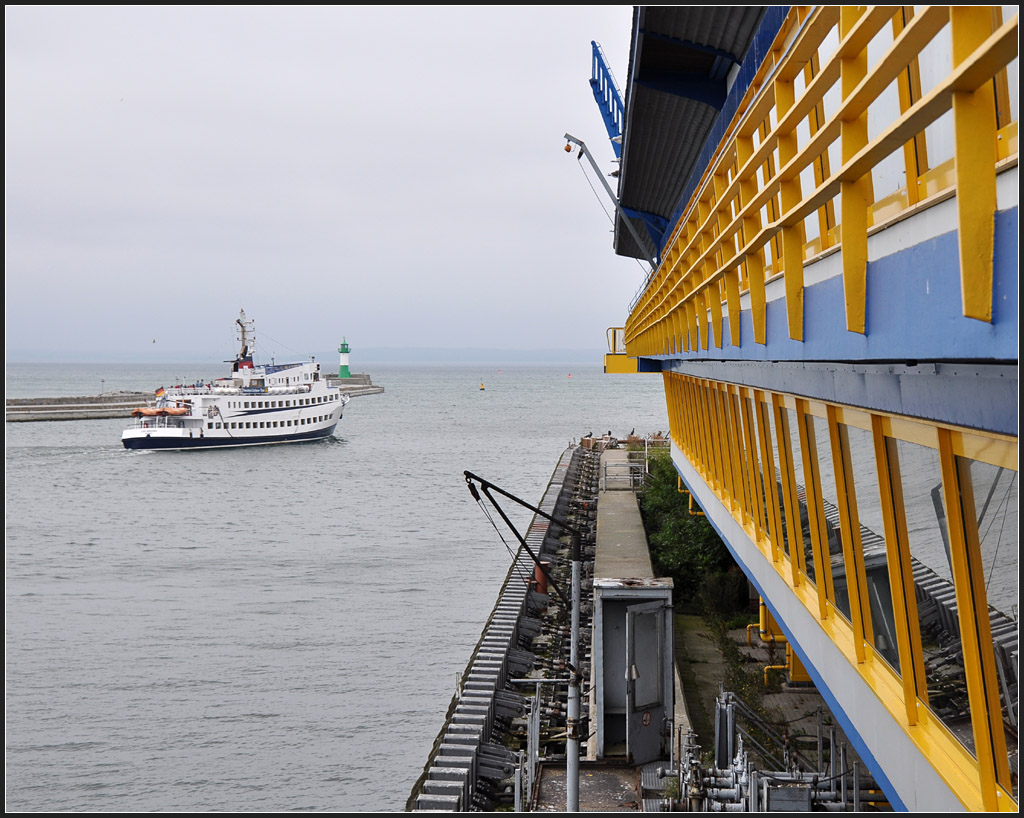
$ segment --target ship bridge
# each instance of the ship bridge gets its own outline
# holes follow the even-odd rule
[[[682,490],[691,492],[764,601],[768,633],[787,643],[790,669],[808,672],[895,807],[910,810],[1017,810],[1018,626],[1018,7],[806,7],[635,7],[623,122],[615,252],[657,262],[616,332],[608,370],[661,373],[671,425],[672,455]]]

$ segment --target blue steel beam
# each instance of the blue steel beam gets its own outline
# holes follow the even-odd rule
[[[626,207],[622,207],[622,212],[627,216],[641,222],[654,242],[654,246],[660,250],[664,244],[664,237],[669,225],[667,220],[657,214]],[[658,258],[660,262],[660,252],[659,251]]]

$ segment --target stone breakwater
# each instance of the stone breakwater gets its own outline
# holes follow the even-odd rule
[[[152,392],[119,391],[93,396],[25,398],[6,398],[6,422],[54,421],[121,418],[130,418],[133,410],[153,402],[156,398]],[[347,379],[327,378],[330,386],[336,386],[351,397],[383,393],[385,387],[373,385],[369,375],[359,374]]]
[[[152,392],[117,392],[94,396],[26,398],[6,399],[6,421],[13,422],[125,418],[130,417],[133,409],[143,406],[155,398]]]

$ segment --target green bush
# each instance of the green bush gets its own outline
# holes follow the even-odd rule
[[[709,606],[724,617],[743,607],[746,596],[746,583],[727,549],[707,519],[690,513],[688,495],[679,492],[677,473],[669,455],[660,453],[652,456],[649,462],[650,476],[639,497],[640,507],[648,537],[652,559],[656,574],[673,578],[676,605],[687,610],[701,611]]]
[[[747,579],[734,563],[727,571],[708,572],[703,578],[698,593],[698,601],[702,610],[710,616],[715,616],[724,620],[728,627],[736,618],[736,613],[744,609],[748,601]],[[731,555],[728,562],[732,563]],[[741,627],[746,625],[745,620]]]

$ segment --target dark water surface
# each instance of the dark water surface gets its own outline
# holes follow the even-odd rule
[[[584,432],[643,433],[668,430],[660,376],[603,376],[599,366],[454,366],[371,368],[386,393],[352,400],[334,438],[325,442],[204,452],[126,452],[119,441],[122,420],[6,424],[6,807],[11,811],[401,810],[440,728],[450,699],[507,571],[510,556],[466,489],[462,472],[469,469],[536,504],[563,450]],[[7,368],[7,396],[56,396],[139,389],[224,374],[217,366],[11,365]],[[529,515],[515,510],[513,517],[524,527]]]

